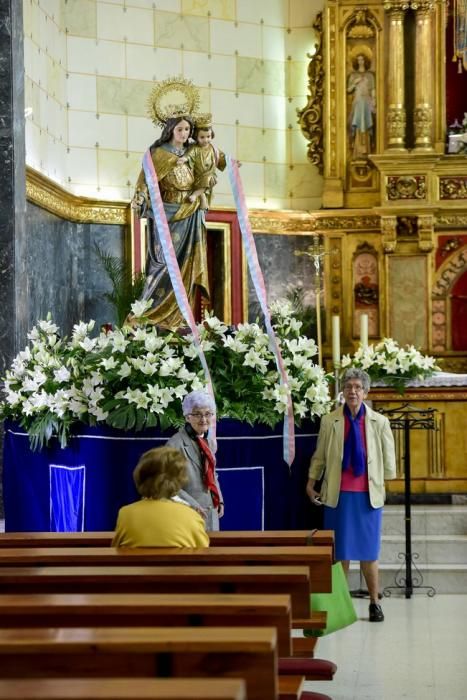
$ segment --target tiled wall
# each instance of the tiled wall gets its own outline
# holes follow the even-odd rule
[[[146,101],[154,82],[179,73],[200,87],[203,110],[213,113],[217,145],[242,161],[241,175],[250,206],[271,209],[315,209],[320,206],[321,178],[306,157],[306,142],[297,125],[296,108],[306,105],[308,52],[312,50],[315,38],[311,26],[323,0],[113,0],[24,0],[26,76],[26,106],[33,109],[27,120],[27,163],[78,194],[106,199],[130,199],[143,152],[159,133],[146,115]],[[220,176],[213,203],[218,206],[233,206],[226,174]]]

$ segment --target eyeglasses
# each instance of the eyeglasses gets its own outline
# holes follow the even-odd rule
[[[201,413],[195,412],[196,413],[192,413],[188,414],[196,420],[200,420],[204,419],[209,420],[214,416],[214,413],[212,412]]]
[[[344,391],[351,391],[353,390],[357,392],[362,392],[365,390],[364,389],[361,385],[345,384],[343,388]]]

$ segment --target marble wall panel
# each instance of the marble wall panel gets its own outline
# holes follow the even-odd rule
[[[124,232],[121,226],[76,223],[66,221],[32,204],[28,204],[27,213],[28,246],[27,253],[27,281],[29,301],[28,312],[28,327],[32,326],[50,312],[54,321],[65,335],[69,334],[74,323],[95,318],[97,328],[103,323],[116,321],[113,310],[103,296],[110,288],[110,284],[102,270],[94,249],[95,242],[103,249],[119,258],[123,258],[124,244]]]
[[[303,289],[305,306],[315,308],[314,267],[310,258],[306,256],[296,256],[295,251],[303,252],[312,244],[312,236],[302,235],[287,235],[255,234],[255,240],[259,260],[265,280],[269,304],[286,296],[288,291],[295,287]],[[248,299],[249,311],[249,320],[254,321],[256,317],[261,317],[255,291],[249,277]]]

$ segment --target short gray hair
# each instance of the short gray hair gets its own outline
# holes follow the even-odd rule
[[[194,408],[208,409],[215,412],[215,403],[210,394],[202,390],[196,390],[186,395],[182,402],[182,407],[183,415],[185,416],[191,413]]]
[[[360,380],[362,384],[363,389],[365,393],[369,392],[371,384],[371,379],[367,372],[361,369],[351,367],[346,370],[342,376],[341,382],[343,388],[347,382],[351,380]]]

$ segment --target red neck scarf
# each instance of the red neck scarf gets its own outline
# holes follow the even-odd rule
[[[215,459],[205,438],[201,436],[195,436],[200,449],[203,462],[203,473],[204,483],[206,487],[211,494],[214,507],[217,509],[220,503],[220,498],[214,474],[215,466]]]

